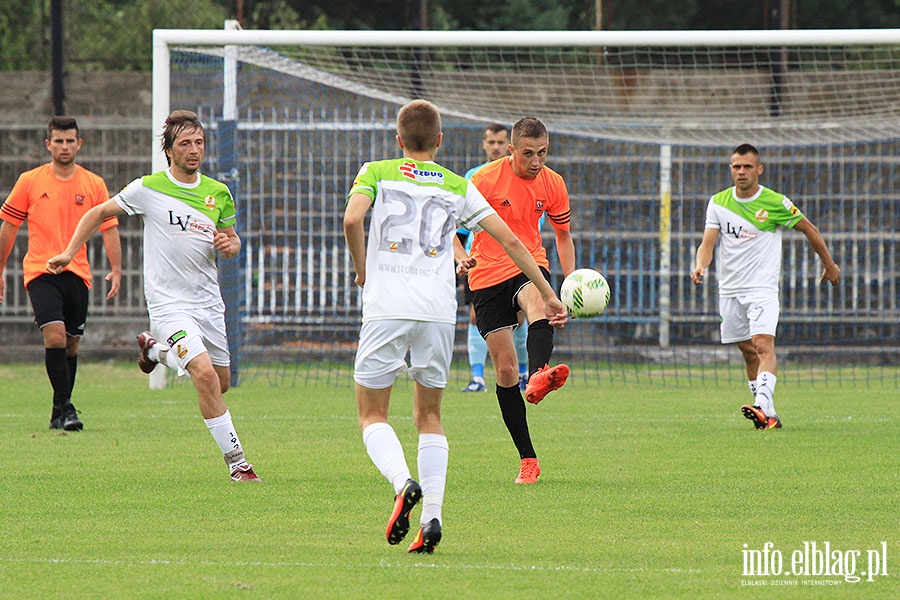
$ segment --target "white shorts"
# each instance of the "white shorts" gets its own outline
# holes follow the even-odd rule
[[[399,374],[405,371],[417,382],[428,388],[443,389],[447,386],[452,355],[455,326],[451,324],[404,320],[378,320],[363,323],[354,366],[354,379],[358,384],[371,389],[383,389],[391,386]],[[410,364],[405,363],[408,351]]]
[[[721,318],[721,343],[726,344],[749,340],[752,336],[760,334],[775,336],[780,312],[780,305],[777,294],[762,296],[719,297],[719,310]]]
[[[169,348],[166,358],[166,363],[181,375],[186,374],[185,366],[196,357],[205,352],[209,353],[212,364],[216,366],[227,367],[231,364],[226,331],[224,307],[191,309],[175,314],[155,316],[152,320],[154,334],[158,341],[166,344]]]

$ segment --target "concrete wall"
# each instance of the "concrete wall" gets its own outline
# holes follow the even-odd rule
[[[66,113],[79,118],[115,121],[149,120],[151,115],[151,74],[147,72],[79,72],[67,74],[64,84]],[[0,88],[0,124],[45,123],[53,113],[51,73],[44,71],[23,71],[19,72],[3,72]]]

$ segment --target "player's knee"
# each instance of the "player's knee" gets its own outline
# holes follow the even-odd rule
[[[503,363],[496,365],[497,382],[518,382],[518,377],[519,373],[518,368],[518,364],[514,361],[510,362],[505,360]]]
[[[44,329],[43,333],[44,343],[45,348],[57,348],[68,349],[68,343],[67,336],[64,330],[61,331]]]
[[[760,336],[754,338],[752,342],[752,346],[756,354],[763,356],[769,356],[774,355],[774,338],[767,336]]]

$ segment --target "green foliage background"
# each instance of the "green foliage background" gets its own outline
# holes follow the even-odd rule
[[[66,65],[71,70],[100,69],[150,70],[151,63],[151,33],[154,28],[222,28],[225,19],[240,17],[244,29],[409,29],[420,3],[426,2],[427,28],[441,30],[574,30],[595,28],[596,0],[513,0],[488,4],[479,0],[332,0],[64,0]],[[679,29],[756,29],[776,26],[770,11],[780,3],[773,0],[756,0],[740,3],[725,3],[715,0],[618,2],[613,0],[601,0],[604,30]],[[34,0],[22,3],[10,1],[0,3],[0,70],[34,70],[50,68],[50,0]],[[847,28],[900,27],[900,0],[792,0],[791,26],[802,28]]]

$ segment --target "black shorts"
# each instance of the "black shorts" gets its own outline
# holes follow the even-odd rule
[[[83,336],[88,307],[89,291],[83,280],[77,275],[69,271],[64,271],[58,275],[46,274],[41,275],[29,282],[27,289],[33,309],[36,324],[41,328],[52,322],[61,322],[65,324],[66,333],[70,336],[79,337]]]
[[[525,274],[521,273],[505,281],[490,287],[474,291],[474,305],[476,317],[476,325],[483,338],[489,333],[503,328],[518,326],[519,322],[517,314],[521,309],[517,301],[517,294],[530,280]],[[545,279],[550,283],[550,275],[547,269],[539,267]]]

